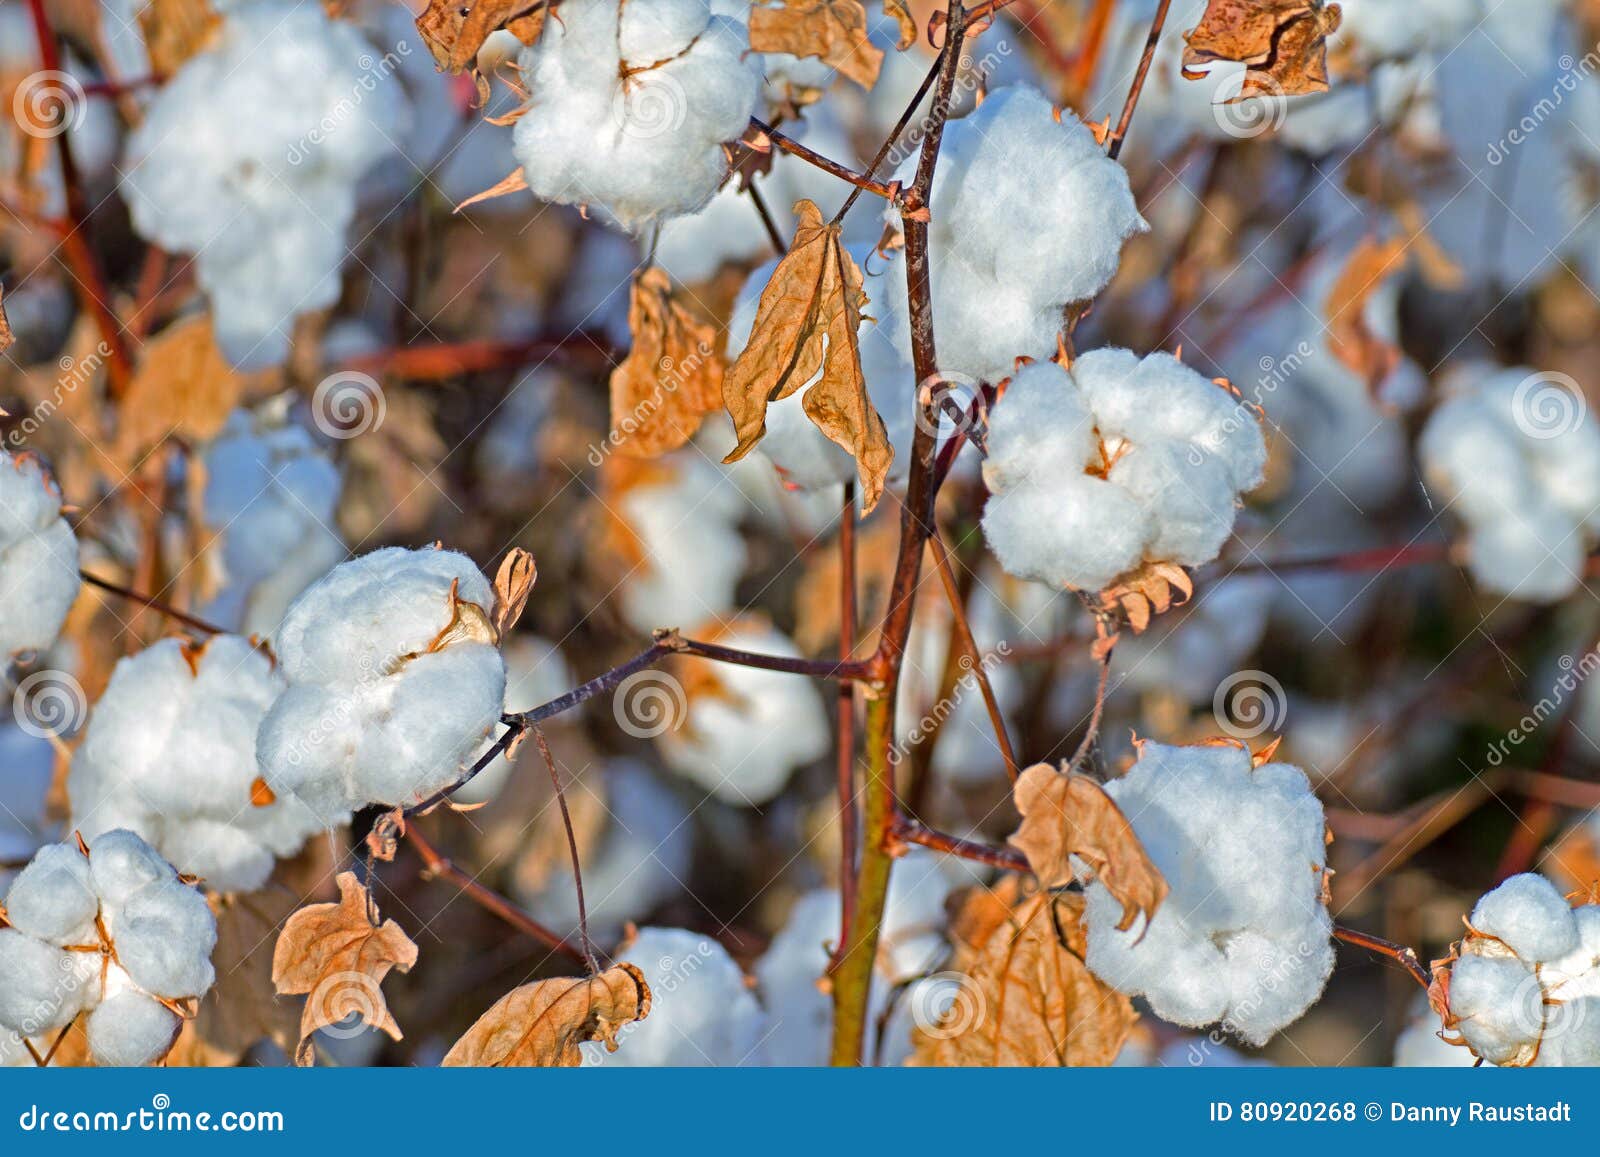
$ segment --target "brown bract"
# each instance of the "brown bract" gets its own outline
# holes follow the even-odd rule
[[[799,391],[821,369],[821,377],[805,391],[802,401],[806,414],[828,438],[855,456],[862,490],[864,511],[870,511],[880,498],[894,453],[882,421],[868,398],[856,335],[866,302],[860,269],[842,246],[839,226],[824,223],[817,205],[804,199],[794,206],[799,222],[791,249],[779,264],[762,293],[749,342],[724,377],[723,396],[740,441],[724,461],[732,462],[745,456],[764,436],[767,405]]]
[[[763,53],[785,53],[800,57],[816,57],[867,90],[874,86],[885,54],[869,41],[865,11],[861,0],[787,0],[782,4],[755,3],[749,15],[749,38],[752,51]],[[901,30],[904,38],[907,16],[902,19]]]
[[[722,405],[724,366],[716,351],[716,330],[676,299],[668,276],[662,268],[650,265],[633,280],[628,317],[633,341],[627,357],[613,370],[610,380],[611,442],[619,453],[633,457],[654,457],[683,445],[697,432],[705,417]]]
[[[159,76],[170,76],[190,58],[208,46],[220,27],[221,19],[208,0],[151,0],[138,10],[138,23],[145,45],[152,72]]]
[[[390,1013],[380,985],[391,969],[408,972],[418,958],[417,946],[392,919],[377,923],[370,894],[351,871],[338,874],[339,902],[308,905],[290,916],[276,942],[272,962],[272,980],[279,995],[307,995],[300,1023],[300,1039],[295,1051],[295,1064],[307,1065],[314,1059],[313,1035],[316,1030],[354,1017],[398,1040],[404,1035]]]
[[[442,1062],[447,1067],[577,1067],[582,1059],[579,1043],[601,1040],[609,1051],[617,1051],[616,1031],[630,1023],[645,1019],[651,1008],[651,992],[640,969],[623,962],[588,978],[561,978],[538,981],[515,989],[496,1002],[452,1047]]]
[[[1327,91],[1329,86],[1326,62],[1326,39],[1340,27],[1342,12],[1337,4],[1324,4],[1322,0],[1210,0],[1199,25],[1185,34],[1184,75],[1197,80],[1207,67],[1222,60],[1248,65],[1242,90],[1232,101],[1258,96],[1288,96]]]
[[[1169,891],[1163,877],[1149,857],[1122,811],[1098,783],[1086,776],[1040,764],[1024,769],[1013,788],[1013,801],[1024,819],[1008,842],[1024,854],[1042,886],[1061,889],[1074,882],[1073,856],[1090,866],[1096,878],[1124,907],[1119,929],[1128,930],[1140,914],[1152,919]]]
[[[1373,394],[1399,363],[1402,354],[1395,346],[1372,330],[1366,320],[1366,307],[1372,296],[1405,265],[1408,245],[1403,236],[1384,242],[1369,236],[1354,249],[1332,286],[1323,306],[1331,352],[1363,381]]]
[[[503,640],[512,630],[520,618],[537,578],[537,567],[532,554],[521,548],[512,548],[502,560],[494,581],[494,601],[490,616],[496,637]]]
[[[955,948],[949,969],[960,975],[960,990],[936,1026],[914,1029],[911,1064],[922,1066],[1097,1066],[1110,1064],[1120,1051],[1136,1018],[1129,999],[1096,979],[1083,962],[1087,947],[1081,894],[1057,895],[1025,885],[1019,877],[1008,876],[992,889],[972,889],[951,918],[951,936]]]

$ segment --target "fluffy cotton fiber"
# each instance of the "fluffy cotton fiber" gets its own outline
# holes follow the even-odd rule
[[[1527,601],[1551,602],[1574,592],[1582,579],[1584,558],[1600,530],[1600,427],[1573,385],[1525,368],[1464,371],[1453,396],[1434,412],[1423,432],[1417,449],[1433,499],[1447,504],[1468,526],[1468,564],[1475,581],[1487,590]]]
[[[636,229],[656,219],[694,212],[708,202],[729,171],[723,144],[742,135],[756,104],[762,79],[757,61],[747,60],[748,36],[736,21],[712,14],[706,0],[654,0],[649,4],[601,0],[566,0],[557,18],[548,21],[538,43],[525,49],[518,62],[531,96],[514,132],[514,150],[534,194],[547,200],[592,206],[625,228]]]
[[[489,583],[468,557],[448,550],[381,549],[340,565],[304,593],[290,608],[276,639],[276,650],[288,687],[260,724],[256,750],[262,776],[278,797],[294,796],[330,824],[347,812],[373,802],[401,807],[448,786],[487,736],[502,712],[506,668],[483,616],[491,609],[493,597]]]
[[[1082,355],[1069,372],[1053,362],[1035,362],[1019,369],[991,416],[984,476],[991,494],[983,518],[984,533],[1005,570],[1014,575],[1074,589],[1098,590],[1145,562],[1172,562],[1191,567],[1213,560],[1232,531],[1239,495],[1260,483],[1267,455],[1256,415],[1235,396],[1163,352],[1140,358],[1126,350],[1107,348]]]
[[[211,300],[218,340],[230,360],[250,367],[279,363],[287,356],[294,317],[334,304],[361,177],[395,148],[410,118],[393,60],[380,56],[354,27],[328,19],[321,6],[282,0],[253,0],[227,9],[216,43],[187,62],[159,91],[129,142],[122,186],[138,233],[170,251],[192,253],[200,283]]]
[[[155,1063],[169,1050],[182,1024],[167,1003],[200,998],[212,985],[215,976],[209,958],[216,941],[215,919],[200,892],[180,880],[172,867],[134,833],[117,829],[90,840],[87,857],[75,843],[45,846],[10,886],[5,901],[10,927],[0,928],[0,1026],[26,1039],[60,1029],[84,1011],[92,1060],[101,1065],[135,1066]]]
[[[77,540],[61,514],[61,494],[38,460],[30,455],[13,456],[0,450],[0,660],[21,652],[37,652],[52,646],[80,587]]]
[[[1090,131],[1068,112],[1058,121],[1051,103],[1036,89],[1018,85],[993,91],[974,113],[947,125],[932,191],[930,231],[931,277],[941,371],[991,381],[1009,376],[1018,356],[1041,358],[1054,354],[1066,306],[1095,297],[1116,274],[1124,241],[1148,228],[1136,209],[1125,170],[1106,156]],[[900,349],[911,348],[906,308],[904,258],[902,253],[889,263],[884,318]],[[916,161],[911,157],[898,177],[909,186]]]
[[[252,803],[252,786],[257,777],[255,737],[260,721],[286,685],[269,657],[242,638],[225,634],[199,647],[168,638],[118,663],[74,757],[67,785],[74,813],[72,826],[89,839],[117,827],[136,832],[182,871],[198,876],[216,891],[251,891],[265,884],[277,857],[295,855],[310,835],[324,826],[322,818],[291,796],[261,807]]]
[[[1087,886],[1088,966],[1101,980],[1130,995],[1146,997],[1159,1017],[1194,1028],[1215,1023],[1258,1046],[1302,1015],[1320,994],[1333,965],[1330,916],[1320,897],[1325,858],[1323,810],[1301,770],[1271,762],[1253,770],[1251,753],[1241,746],[1174,747],[1146,742],[1132,770],[1106,786],[1172,890],[1153,918],[1120,932],[1121,904],[1099,881]]]

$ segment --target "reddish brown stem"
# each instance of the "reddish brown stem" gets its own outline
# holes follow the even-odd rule
[[[1425,991],[1431,986],[1431,977],[1413,949],[1372,935],[1336,925],[1333,930],[1334,939],[1360,947],[1387,957],[1399,963]]]
[[[579,934],[583,954],[592,975],[600,972],[588,930],[586,902],[579,851],[558,768],[542,728],[535,726],[533,732],[538,747],[547,767],[566,834],[574,880],[579,921]]]
[[[979,649],[969,623],[951,563],[950,553],[941,534],[936,534],[929,540],[936,568],[953,614],[957,637],[970,663],[969,669],[976,680],[986,706],[1008,778],[1015,784],[1019,774],[1017,762],[1000,707],[989,677],[984,658]]]
[[[1144,87],[1169,9],[1171,0],[1161,0],[1153,19],[1135,76],[1126,99],[1117,125],[1110,139],[1108,154],[1113,160],[1119,156]]]
[[[871,192],[892,202],[898,202],[901,190],[897,183],[884,184],[838,163],[790,138],[757,118],[751,117],[750,128],[770,140],[771,145],[867,192]],[[759,144],[743,142],[748,148],[759,149]]]
[[[894,829],[896,837],[906,843],[915,844],[971,861],[981,863],[1009,871],[1030,872],[1031,868],[1022,853],[1009,848],[998,848],[931,829],[915,821],[906,819],[899,822]]]
[[[211,635],[228,633],[224,628],[177,609],[157,599],[99,577],[87,571],[79,570],[80,577],[87,584],[135,603],[200,632]]]

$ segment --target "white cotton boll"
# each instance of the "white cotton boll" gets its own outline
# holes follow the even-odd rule
[[[988,425],[983,476],[990,491],[1003,492],[1030,478],[1051,476],[1089,466],[1098,456],[1095,419],[1082,393],[1070,374],[1054,362],[1034,362],[1019,369],[1006,389],[1004,404],[996,407]]]
[[[720,945],[705,936],[679,929],[645,927],[618,958],[641,968],[652,991],[650,1016],[618,1031],[619,1050],[610,1054],[597,1042],[581,1044],[585,1066],[632,1067],[725,1067],[763,1064],[766,1018],[737,965]]]
[[[99,900],[91,884],[88,859],[75,847],[65,844],[53,844],[42,848],[11,884],[5,898],[6,915],[11,925],[23,934],[58,946],[79,945],[95,942],[94,920],[99,908]]]
[[[616,505],[645,555],[641,565],[631,571],[621,591],[622,610],[629,624],[639,631],[697,623],[725,614],[733,608],[735,587],[746,565],[747,551],[736,524],[746,501],[729,477],[692,448],[663,460],[677,468],[673,481],[647,483],[627,490]]]
[[[73,957],[81,954],[68,953],[30,937],[13,928],[0,928],[0,1025],[27,1036],[66,1026],[81,1009],[89,988],[77,973]]]
[[[1541,995],[1537,981],[1525,966],[1516,959],[1466,955],[1452,967],[1450,997],[1451,1011],[1459,1020],[1458,1029],[1475,1053],[1494,1064],[1518,1063],[1530,1040],[1538,1034]]]
[[[198,280],[211,300],[218,341],[235,364],[253,367],[277,363],[287,355],[293,318],[335,301],[359,182],[402,138],[409,121],[408,103],[392,68],[374,59],[374,48],[353,26],[330,20],[319,6],[261,0],[226,10],[217,40],[184,64],[150,103],[146,118],[129,140],[122,185],[136,229],[146,238],[172,251],[194,253]]]
[[[0,450],[0,658],[21,652],[45,650],[53,644],[80,587],[77,540],[61,515],[61,494],[38,460],[30,455],[16,456]]]
[[[1216,558],[1232,531],[1237,498],[1225,466],[1218,459],[1191,445],[1160,440],[1136,446],[1119,459],[1108,474],[1107,481],[1126,490],[1149,512],[1153,533],[1145,548],[1150,557],[1196,566]]]
[[[100,1003],[89,1016],[86,1027],[89,1050],[96,1065],[102,1067],[142,1067],[161,1059],[170,1049],[182,1024],[178,1016],[150,996],[136,991],[124,991]]]
[[[151,885],[174,881],[178,878],[175,869],[140,837],[131,831],[120,829],[110,831],[88,840],[90,848],[90,871],[94,886],[103,903],[120,908],[136,893]]]
[[[571,0],[560,19],[548,22],[538,43],[525,49],[518,63],[532,96],[514,131],[514,150],[534,194],[547,200],[591,206],[626,229],[638,229],[653,220],[697,211],[710,200],[728,172],[723,142],[739,137],[755,107],[761,79],[755,64],[744,59],[749,39],[737,22],[712,14],[701,0],[671,0],[651,5],[623,4],[615,0]]]
[[[1579,944],[1578,927],[1570,906],[1549,880],[1535,873],[1524,873],[1510,878],[1480,899],[1474,908],[1469,922],[1476,932],[1499,939],[1516,955],[1526,961],[1538,963],[1552,961],[1573,951]]]
[[[1088,967],[1101,979],[1129,995],[1146,997],[1158,1015],[1196,1028],[1215,1021],[1257,1046],[1301,1015],[1318,997],[1332,967],[1331,919],[1319,896],[1325,855],[1323,812],[1303,773],[1284,763],[1252,768],[1250,751],[1240,747],[1171,747],[1145,742],[1131,771],[1106,786],[1172,890],[1153,918],[1120,931],[1121,906],[1097,880],[1087,884]]]
[[[786,673],[732,665],[720,665],[714,674],[716,685],[689,699],[680,725],[656,738],[663,758],[669,767],[705,788],[715,797],[733,805],[754,806],[769,802],[782,790],[794,770],[822,757],[830,749],[831,737],[826,709],[814,684]],[[793,642],[767,624],[741,623],[716,637],[717,644],[782,658],[801,658]]]
[[[173,999],[203,995],[216,979],[209,957],[216,940],[216,922],[202,894],[178,881],[154,883],[134,892],[110,921],[110,932],[116,944],[118,961],[136,985],[148,992]]]
[[[1138,565],[1151,530],[1147,512],[1125,490],[1099,478],[1077,473],[1026,484],[1003,494],[989,496],[982,519],[985,538],[1003,568],[1011,575],[1075,589],[1099,590]]]

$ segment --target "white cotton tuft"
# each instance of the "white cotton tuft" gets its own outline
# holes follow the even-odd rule
[[[78,570],[79,549],[74,533],[61,516],[61,494],[37,458],[31,455],[14,456],[0,449],[0,660],[22,652],[40,652],[53,645],[81,585]]]
[[[99,909],[99,901],[91,881],[88,861],[77,848],[66,844],[52,844],[41,849],[15,879],[5,897],[6,916],[11,926],[28,936],[58,946],[83,945],[95,941],[94,919]]]
[[[1535,873],[1524,873],[1508,879],[1480,899],[1473,910],[1469,923],[1476,932],[1501,940],[1518,958],[1535,963],[1551,961],[1570,952],[1578,946],[1578,927],[1569,904],[1547,879]]]
[[[489,582],[466,555],[437,549],[384,548],[340,565],[306,591],[291,607],[278,633],[276,650],[288,687],[261,722],[255,746],[262,777],[280,800],[292,795],[330,826],[347,812],[370,803],[405,806],[451,785],[502,714],[506,670],[486,618],[494,602]]]
[[[116,943],[119,963],[138,986],[154,994],[174,998],[206,992],[215,979],[209,956],[216,937],[215,921],[201,892],[178,881],[151,884],[133,894],[107,924]]]
[[[336,300],[361,178],[393,150],[409,124],[409,107],[392,65],[352,25],[330,19],[320,6],[281,0],[256,0],[227,8],[216,40],[184,64],[150,102],[144,121],[129,139],[122,184],[136,230],[149,240],[173,252],[193,253],[200,285],[211,301],[217,339],[230,361],[252,368],[281,362],[288,353],[294,318],[329,306]]]
[[[1088,967],[1102,980],[1129,995],[1146,997],[1159,1017],[1195,1028],[1217,1022],[1256,1046],[1302,1015],[1319,996],[1333,964],[1330,916],[1320,897],[1325,858],[1323,811],[1304,774],[1283,763],[1253,768],[1250,752],[1241,746],[1173,747],[1145,742],[1131,771],[1105,785],[1172,889],[1153,918],[1120,932],[1121,905],[1098,880],[1087,884]]]
[[[590,206],[630,231],[656,220],[693,212],[707,204],[729,171],[723,144],[743,134],[760,93],[760,71],[748,56],[748,35],[738,22],[712,14],[706,0],[657,0],[650,4],[629,4],[614,0],[566,0],[559,18],[548,21],[538,42],[524,50],[518,63],[531,96],[514,130],[514,150],[534,194],[549,201]]]
[[[150,996],[130,989],[99,1003],[86,1021],[88,1046],[96,1064],[103,1067],[142,1067],[156,1062],[170,1050],[182,1023],[178,1016]]]
[[[13,928],[0,928],[0,1025],[24,1036],[63,1027],[81,1010],[88,991],[86,982],[78,972],[76,960],[85,954],[70,953],[28,936]]]
[[[619,1049],[611,1054],[599,1043],[581,1044],[585,1066],[660,1067],[729,1067],[763,1065],[766,1018],[737,964],[718,943],[704,936],[681,929],[644,928],[618,957],[642,969],[653,997],[648,1018],[625,1026],[617,1034]]]

